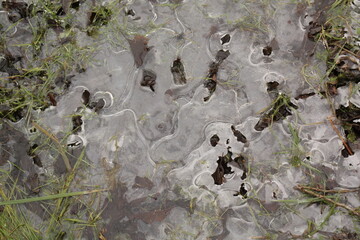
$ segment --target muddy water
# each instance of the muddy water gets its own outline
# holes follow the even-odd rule
[[[133,30],[132,34],[125,37],[115,31],[108,33],[107,38],[122,39],[122,45],[102,44],[96,58],[98,63],[73,79],[69,92],[58,101],[57,106],[38,114],[39,122],[61,137],[72,128],[72,115],[81,114],[82,123],[77,132],[68,139],[70,151],[85,148],[87,164],[77,182],[81,186],[97,186],[111,189],[97,200],[103,208],[102,221],[105,239],[249,239],[274,234],[285,239],[293,234],[300,235],[308,228],[308,218],[318,224],[323,222],[330,210],[317,205],[286,205],[273,200],[299,199],[302,195],[293,188],[298,184],[306,184],[310,181],[322,181],[326,184],[351,188],[360,186],[359,167],[359,152],[345,159],[341,156],[342,142],[326,118],[332,117],[332,110],[327,100],[320,95],[294,100],[297,95],[318,91],[326,68],[325,63],[316,57],[315,52],[323,49],[307,38],[307,26],[317,13],[316,7],[294,1],[255,1],[245,0],[224,2],[212,0],[158,1],[128,1],[126,8],[134,10],[135,16],[127,16],[126,22]],[[278,82],[277,93],[288,96],[297,109],[292,107],[290,115],[259,131],[254,128],[275,97],[267,89],[270,82]],[[217,176],[221,185],[215,184],[213,174],[217,168],[219,156],[225,156],[230,150],[233,158],[242,156],[246,159],[245,168],[231,162],[231,173]],[[357,225],[347,214],[338,211],[321,230],[328,232],[344,227],[352,229]],[[307,165],[320,169],[320,173],[305,167],[294,167],[289,162],[294,154]],[[217,87],[206,102],[210,90],[203,86],[209,75]],[[301,139],[294,150],[290,127],[296,128]],[[348,196],[347,203],[354,207],[360,206],[359,195]],[[350,100],[344,87],[338,100],[346,104]],[[220,50],[229,51],[230,55],[221,61],[215,57]],[[181,84],[175,81],[174,73],[182,69],[184,73]],[[62,174],[57,169],[44,160],[49,173]],[[238,141],[234,128],[246,137],[246,141]],[[173,64],[178,58],[182,64],[179,70],[172,70]],[[220,139],[214,147],[209,140],[216,134]],[[360,95],[356,93],[351,97],[354,104],[359,104]],[[84,90],[91,94],[85,94],[90,107],[84,107]],[[82,236],[87,239],[93,238],[90,232]],[[119,24],[124,24],[124,18],[119,16]],[[247,170],[247,177],[242,177]]]

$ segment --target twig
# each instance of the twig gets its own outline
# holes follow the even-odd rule
[[[12,75],[14,76],[1,77],[0,80],[11,79],[15,79],[19,77],[21,77],[21,75]]]
[[[327,118],[331,125],[333,129],[337,134],[345,147],[347,150],[349,154],[349,155],[353,155],[354,154],[353,152],[344,139],[339,131],[335,126],[331,118],[329,117]]]
[[[39,125],[35,122],[33,120],[32,125],[43,133],[51,139],[59,146],[59,150],[62,157],[65,165],[67,169],[68,172],[71,172],[72,170],[72,166],[71,168],[70,162],[64,150],[62,145],[58,139],[57,140],[56,136],[49,132],[45,129]]]
[[[352,214],[357,216],[360,217],[360,211],[352,208],[344,204],[340,203],[328,198],[325,196],[314,192],[308,189],[307,189],[300,185],[294,187],[295,189],[307,194],[311,195],[323,200],[324,201],[328,203],[330,203],[342,208],[346,209],[348,211]]]
[[[316,191],[326,193],[344,193],[355,192],[360,191],[360,188],[354,189],[345,189],[333,190],[319,189],[321,188],[310,187],[302,185],[297,185],[302,188]]]
[[[344,51],[358,58],[360,58],[360,55],[355,54],[354,52],[350,51],[345,48],[343,47],[345,46],[342,47],[337,44],[338,43],[333,43],[334,45],[342,49],[339,51]]]

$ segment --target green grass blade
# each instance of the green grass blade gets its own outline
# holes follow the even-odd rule
[[[83,191],[77,192],[73,192],[63,193],[45,196],[22,199],[19,199],[6,201],[0,202],[0,206],[17,204],[21,204],[33,202],[49,200],[57,199],[61,198],[72,197],[74,196],[85,195],[100,192],[106,191],[109,189],[96,189],[98,190]]]

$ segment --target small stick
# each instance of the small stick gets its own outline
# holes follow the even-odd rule
[[[22,75],[12,75],[14,76],[1,77],[0,80],[7,79],[15,79],[21,76]]]
[[[353,155],[354,154],[353,152],[344,139],[339,131],[335,126],[333,122],[329,116],[328,118],[327,118],[331,125],[334,131],[336,132],[340,139],[343,143],[343,144],[347,150],[349,154],[349,155]]]
[[[321,199],[326,202],[329,203],[333,204],[337,206],[345,209],[350,212],[350,213],[359,217],[360,217],[360,211],[354,209],[346,205],[335,201],[324,196],[314,192],[308,189],[305,189],[303,186],[299,185],[294,187],[295,189],[307,194],[314,196]]]
[[[347,189],[331,190],[321,189],[313,187],[310,187],[302,185],[297,185],[302,188],[316,191],[326,193],[344,193],[355,192],[360,191],[360,188],[354,189]]]
[[[334,45],[342,49],[340,50],[343,51],[344,51],[358,58],[360,58],[360,55],[355,54],[354,52],[350,51],[345,48],[338,45],[339,44],[334,43]]]
[[[59,146],[59,150],[62,157],[65,165],[67,169],[68,172],[71,172],[72,170],[69,159],[68,158],[63,148],[63,147],[59,141],[56,137],[56,136],[49,132],[45,129],[39,125],[35,122],[33,120],[32,125],[43,133],[51,139]]]

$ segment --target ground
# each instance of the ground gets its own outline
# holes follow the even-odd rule
[[[275,239],[314,239],[351,240],[360,238],[360,137],[360,40],[360,1],[338,0],[272,0],[202,1],[180,0],[119,1],[65,0],[61,1],[31,0],[27,1],[2,1],[0,15],[0,117],[0,180],[0,239]]]

